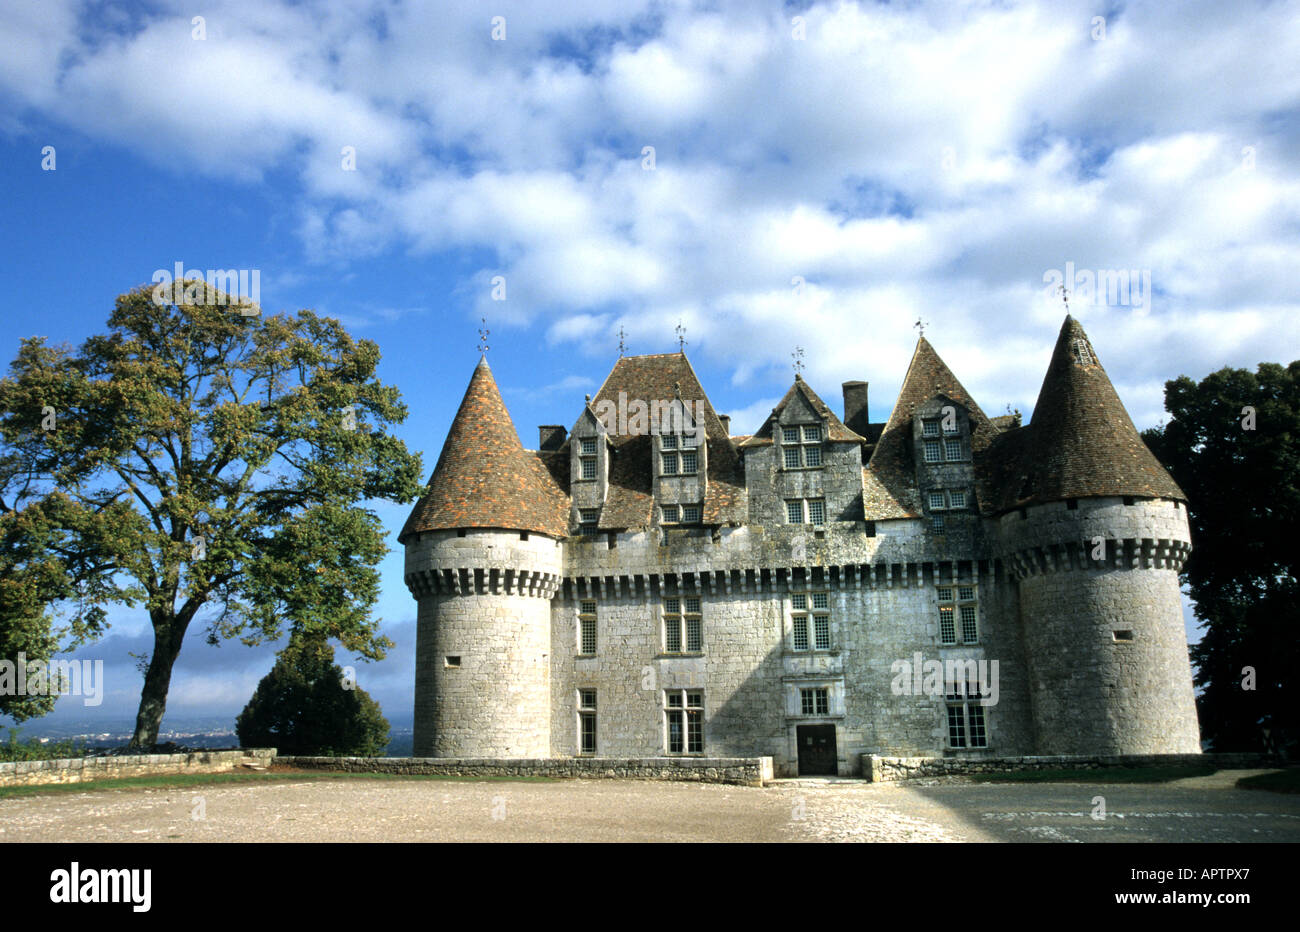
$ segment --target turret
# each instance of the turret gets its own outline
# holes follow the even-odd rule
[[[1018,588],[1037,748],[1040,754],[1113,754],[1196,753],[1201,749],[1177,574],[1190,549],[1185,495],[1140,438],[1079,322],[1067,315],[1028,427],[1009,430],[996,440],[990,453],[1000,462],[998,531],[1003,560]]]
[[[398,536],[406,551],[406,583],[418,602],[414,738],[415,756],[452,757],[542,758],[550,756],[550,600],[557,592],[562,566],[561,539],[568,533],[565,498],[537,454],[524,450],[485,359],[479,360],[425,492]]]

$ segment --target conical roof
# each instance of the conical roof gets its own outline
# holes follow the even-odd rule
[[[1068,314],[1062,327],[1019,454],[1016,472],[1021,484],[1014,504],[1021,505],[1076,498],[1107,496],[1152,497],[1187,501],[1183,492],[1145,444],[1121,402],[1080,323]]]
[[[411,513],[399,537],[399,542],[420,531],[468,528],[495,528],[534,532],[559,538],[567,534],[567,506],[540,458],[524,450],[485,358],[480,359],[450,429],[425,493]]]

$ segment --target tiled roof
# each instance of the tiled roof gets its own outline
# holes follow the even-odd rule
[[[741,446],[747,448],[765,445],[773,442],[773,426],[786,406],[792,401],[796,394],[802,397],[817,414],[827,422],[827,440],[834,442],[864,442],[864,438],[847,427],[799,375],[796,375],[794,382],[757,432],[752,436],[743,440]]]
[[[874,446],[867,467],[866,488],[878,488],[881,507],[887,509],[890,500],[912,517],[921,514],[919,491],[916,487],[916,475],[912,442],[913,416],[919,406],[939,395],[960,405],[968,412],[971,430],[971,451],[977,473],[991,440],[997,432],[984,413],[923,335],[918,342],[891,415]],[[869,501],[863,500],[868,520],[872,519]]]
[[[420,531],[468,528],[496,528],[535,532],[559,538],[567,534],[567,501],[557,474],[567,471],[554,463],[554,455],[525,452],[485,359],[481,359],[473,374],[425,492],[410,515],[399,537],[399,542]]]
[[[1029,504],[1097,496],[1156,497],[1186,501],[1185,494],[1142,441],[1078,320],[1066,315],[1028,427],[1006,432],[992,450],[994,460],[987,483],[995,496],[995,510],[1004,511]]]
[[[737,449],[730,439],[684,353],[620,357],[590,404],[599,412],[604,401],[625,408],[637,399],[649,405],[656,401],[662,404],[679,397],[694,414],[696,402],[703,402],[703,424],[706,434],[708,479],[702,519],[705,524],[743,523],[747,516],[743,469]],[[612,447],[608,494],[598,525],[603,529],[642,527],[653,524],[653,445],[651,436],[622,434],[612,430],[608,435]]]

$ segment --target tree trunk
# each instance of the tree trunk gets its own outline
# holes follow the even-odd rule
[[[184,628],[175,617],[154,617],[155,645],[145,676],[134,734],[127,747],[135,749],[149,749],[155,746],[165,709],[172,671],[183,638]]]

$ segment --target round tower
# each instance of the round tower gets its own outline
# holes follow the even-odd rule
[[[426,490],[398,538],[405,547],[405,581],[418,602],[416,660],[414,755],[436,757],[542,758],[550,756],[550,603],[557,590],[562,568],[562,537],[567,533],[567,514],[559,488],[535,454],[524,451],[485,359],[479,361]]]
[[[998,524],[1003,561],[1017,586],[1038,753],[1075,755],[1198,753],[1201,748],[1177,573],[1191,548],[1185,495],[1143,443],[1077,320],[1066,317],[1029,426],[1005,438],[1013,465],[1003,477],[1010,485]]]

